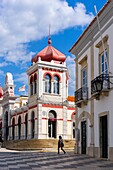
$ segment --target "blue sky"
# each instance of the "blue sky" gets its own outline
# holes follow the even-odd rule
[[[16,86],[15,89],[15,94],[19,95],[23,94],[18,92],[18,88],[25,84],[27,89],[27,83],[28,85],[26,71],[28,67],[31,63],[31,58],[38,52],[44,48],[47,44],[48,35],[49,29],[49,23],[51,26],[51,35],[52,45],[57,49],[66,55],[67,59],[67,66],[69,69],[70,76],[69,85],[69,95],[74,95],[75,87],[75,80],[76,78],[74,73],[75,69],[74,56],[69,53],[69,50],[79,37],[82,33],[86,27],[91,21],[95,15],[94,8],[95,4],[98,12],[107,1],[108,0],[40,0],[42,1],[37,0],[33,1],[29,0],[1,0],[0,7],[0,80],[2,88],[4,85],[5,76],[7,72],[11,72],[14,78],[14,82]]]

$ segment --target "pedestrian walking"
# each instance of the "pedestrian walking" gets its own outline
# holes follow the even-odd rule
[[[63,140],[61,136],[59,136],[58,145],[58,155],[60,152],[60,147],[61,149],[64,153],[65,154],[66,153],[64,149],[63,150],[64,145]]]

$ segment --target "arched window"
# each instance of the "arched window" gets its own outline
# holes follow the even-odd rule
[[[54,76],[54,82],[53,89],[53,93],[58,94],[59,94],[59,77],[58,76]]]
[[[6,110],[4,122],[5,132],[5,139],[8,140],[9,133],[8,120],[8,112]]]
[[[37,74],[35,72],[34,79],[34,94],[38,93],[37,92]]]
[[[15,119],[13,117],[12,124],[12,140],[16,139],[15,138]]]
[[[18,139],[21,139],[21,116],[19,116],[18,121]]]
[[[51,78],[49,74],[46,74],[45,79],[45,92],[50,93],[51,93]]]
[[[31,138],[34,138],[35,132],[35,115],[34,111],[32,111],[31,116]]]
[[[28,114],[26,114],[25,117],[25,139],[27,139],[28,129]]]
[[[31,76],[30,81],[30,95],[33,95],[33,76]]]

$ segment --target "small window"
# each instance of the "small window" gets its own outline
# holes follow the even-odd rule
[[[87,87],[87,68],[84,68],[82,71],[82,87]]]
[[[108,58],[108,54],[106,50],[104,54],[103,52],[100,56],[100,70],[101,74],[108,74],[108,60],[107,62]]]
[[[51,93],[51,78],[49,74],[48,73],[45,77],[45,92],[50,93]]]
[[[58,76],[54,76],[54,87],[53,91],[55,94],[59,94],[59,77]]]
[[[34,79],[34,94],[38,93],[37,92],[37,74],[35,72]]]

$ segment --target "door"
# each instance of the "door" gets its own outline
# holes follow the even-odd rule
[[[50,110],[52,111],[49,111],[49,116],[48,114],[49,119],[48,120],[48,136],[51,138],[56,138],[57,134],[56,136],[56,123],[57,121],[56,116],[56,112],[54,110]]]
[[[12,140],[16,139],[15,138],[15,119],[13,117],[12,124]]]
[[[104,158],[108,158],[108,137],[107,122],[107,115],[100,117],[100,157]]]
[[[84,122],[81,122],[81,152],[82,154],[86,154],[86,121],[82,121]]]
[[[48,122],[48,136],[51,138],[56,138],[56,119],[49,119]]]

